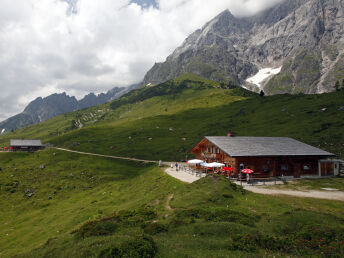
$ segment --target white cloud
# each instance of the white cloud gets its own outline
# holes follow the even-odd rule
[[[91,91],[98,92],[103,92],[115,86],[123,86],[138,82],[142,79],[146,71],[156,62],[161,62],[191,33],[202,26],[209,20],[228,7],[236,15],[250,15],[282,0],[158,0],[159,9],[152,7],[144,8],[128,0],[77,0],[1,0],[0,8],[0,120],[19,112],[32,100],[39,96],[46,96],[56,92],[65,91],[70,94],[79,97]],[[68,3],[74,3],[73,9]]]

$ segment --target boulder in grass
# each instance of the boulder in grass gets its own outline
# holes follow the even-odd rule
[[[32,192],[30,192],[26,194],[26,196],[31,197],[35,194]]]

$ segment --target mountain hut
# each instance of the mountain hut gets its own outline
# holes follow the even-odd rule
[[[233,176],[237,176],[241,168],[248,168],[254,171],[253,176],[257,178],[266,178],[280,176],[291,176],[295,177],[308,176],[323,176],[334,175],[335,167],[335,163],[331,160],[335,155],[320,149],[290,138],[284,137],[242,137],[220,136],[207,136],[191,150],[191,153],[196,154],[197,159],[205,160],[207,162],[219,162],[231,167],[235,170]]]
[[[25,140],[11,139],[10,141],[10,145],[14,152],[15,151],[35,151],[39,150],[44,149],[45,146],[41,143],[41,140]]]

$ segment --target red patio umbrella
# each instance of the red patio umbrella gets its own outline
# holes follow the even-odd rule
[[[232,171],[235,170],[231,167],[223,167],[222,170],[227,171]]]
[[[244,169],[240,172],[247,174],[251,174],[255,172],[254,171],[250,169]]]

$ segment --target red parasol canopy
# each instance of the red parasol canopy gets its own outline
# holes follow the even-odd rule
[[[254,171],[250,169],[244,169],[240,172],[247,174],[251,174],[255,172]]]
[[[232,171],[235,170],[231,167],[223,167],[222,170],[225,171]]]

